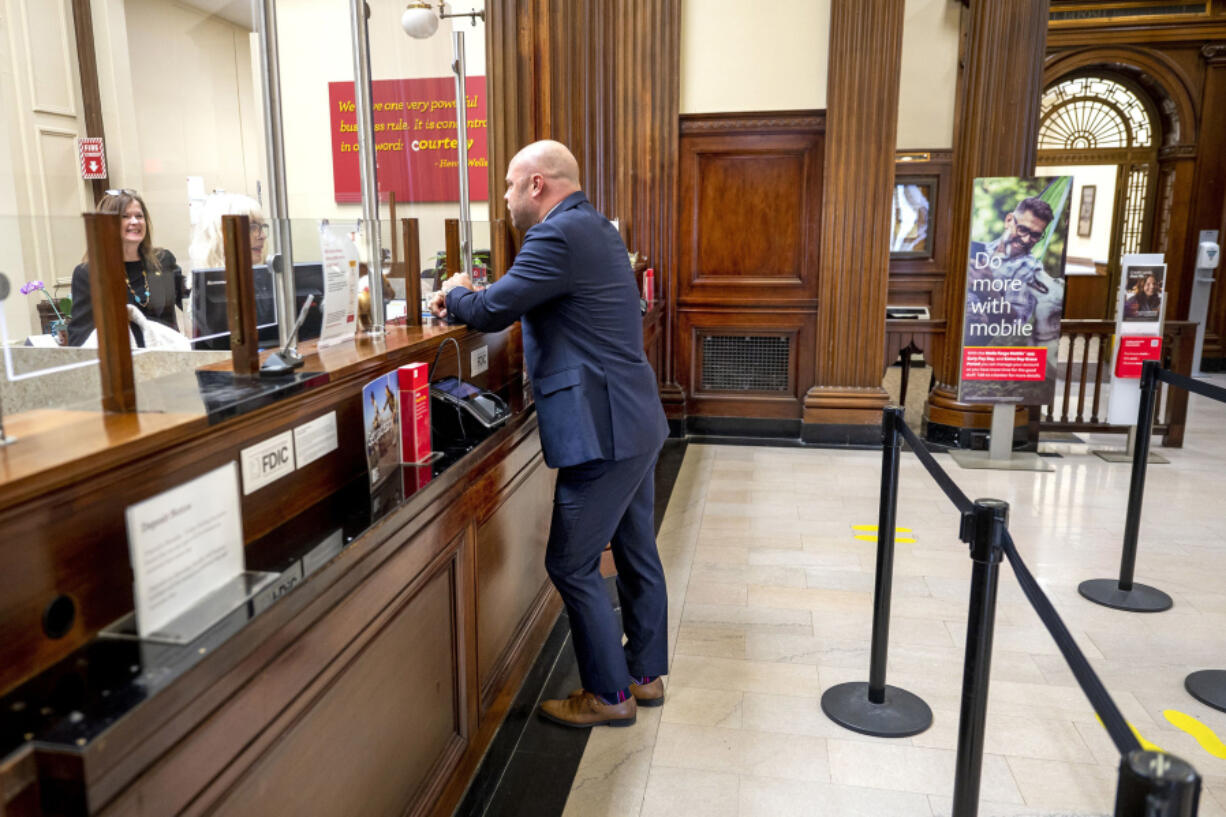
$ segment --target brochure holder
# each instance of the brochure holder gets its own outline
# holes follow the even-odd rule
[[[205,596],[195,605],[160,629],[142,638],[138,635],[135,613],[130,613],[102,630],[100,634],[107,637],[179,645],[189,644],[242,607],[249,607],[260,593],[279,578],[279,574],[260,571],[244,571],[222,586]]]

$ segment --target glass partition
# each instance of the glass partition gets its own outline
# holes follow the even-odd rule
[[[72,323],[74,312],[74,279],[78,295],[88,292],[88,268],[85,264],[85,225],[79,217],[0,217],[0,245],[6,248],[0,263],[0,272],[9,280],[9,297],[0,305],[0,337],[3,341],[3,376],[0,380],[0,405],[7,420],[22,412],[63,406],[100,395],[96,339],[91,333],[88,298],[76,305],[76,323]]]

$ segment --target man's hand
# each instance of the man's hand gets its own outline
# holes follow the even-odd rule
[[[443,282],[442,291],[445,294],[457,287],[463,287],[470,290],[474,287],[467,273],[457,273]]]
[[[441,319],[446,318],[447,314],[445,299],[445,294],[442,292],[436,292],[432,297],[429,306],[429,310],[434,317]]]

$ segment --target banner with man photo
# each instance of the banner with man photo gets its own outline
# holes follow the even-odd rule
[[[997,177],[974,179],[969,255],[966,271],[966,289],[959,401],[967,403],[1042,405],[1052,401],[1058,365],[1058,349],[1065,290],[1064,266],[1073,176],[1025,178]]]

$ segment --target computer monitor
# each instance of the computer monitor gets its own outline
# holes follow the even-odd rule
[[[192,349],[226,350],[230,347],[225,269],[199,269],[192,271],[192,287],[190,301],[193,329]],[[294,319],[310,294],[316,297],[298,334],[299,341],[319,338],[322,322],[323,274],[322,265],[317,263],[295,263],[294,270],[296,297]],[[279,343],[274,277],[266,264],[253,267],[258,345],[262,348],[273,348]]]

